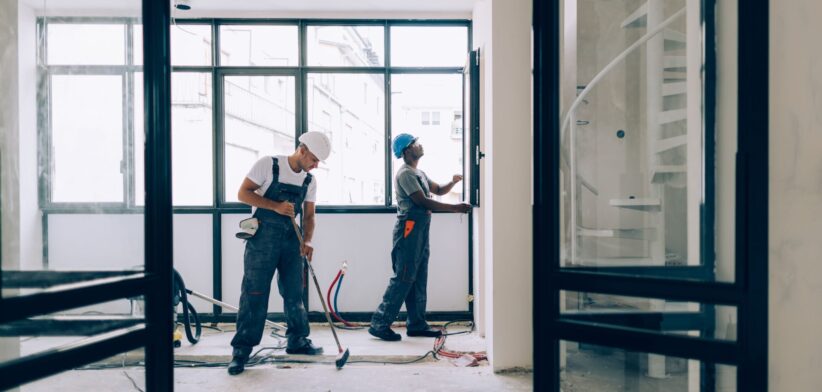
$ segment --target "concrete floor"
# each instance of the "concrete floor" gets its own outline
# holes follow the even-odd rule
[[[175,349],[175,359],[183,363],[221,363],[215,367],[175,367],[175,391],[242,391],[254,389],[280,391],[351,391],[374,390],[409,391],[529,391],[533,389],[531,373],[494,374],[485,360],[476,367],[462,367],[453,360],[443,358],[436,360],[430,356],[411,364],[383,364],[370,362],[408,362],[419,358],[433,348],[434,338],[407,338],[404,328],[393,328],[404,337],[401,342],[385,342],[372,337],[364,330],[338,330],[341,342],[350,352],[349,362],[339,371],[333,365],[337,350],[330,329],[322,324],[312,324],[311,338],[314,343],[323,347],[326,354],[322,356],[301,356],[287,355],[283,349],[275,349],[285,343],[280,338],[270,336],[267,329],[260,346],[253,349],[270,348],[259,353],[258,358],[265,357],[266,363],[249,368],[240,376],[228,376],[224,363],[230,360],[230,343],[234,328],[233,324],[220,324],[222,332],[204,328],[201,342],[191,346],[184,338],[182,347]],[[95,365],[103,369],[72,370],[22,387],[22,392],[53,391],[57,388],[62,392],[85,391],[145,391],[144,368],[140,366],[143,359],[142,349],[110,358]],[[473,333],[447,337],[446,348],[453,351],[485,351],[485,340]],[[77,338],[35,338],[22,343],[23,354],[36,352]],[[449,332],[466,331],[465,324],[449,326]]]

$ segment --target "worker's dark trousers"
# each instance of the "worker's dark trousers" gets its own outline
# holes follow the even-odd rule
[[[280,294],[284,300],[284,308],[287,319],[287,339],[289,348],[299,348],[307,343],[306,338],[310,333],[306,310],[302,300],[304,285],[302,260],[299,248],[299,242],[289,220],[285,219],[261,221],[255,236],[246,242],[244,258],[244,272],[241,289],[241,295],[237,323],[237,331],[231,342],[234,356],[248,357],[253,347],[260,343],[264,328],[272,279],[275,271],[278,270],[278,286]]]
[[[371,326],[378,330],[388,328],[396,319],[403,301],[405,302],[407,313],[407,329],[411,331],[424,330],[430,328],[425,320],[429,253],[429,231],[431,215],[426,212],[411,214],[398,218],[393,231],[392,265],[394,273],[384,294],[382,302],[372,317]],[[408,221],[412,221],[413,225],[410,229]]]

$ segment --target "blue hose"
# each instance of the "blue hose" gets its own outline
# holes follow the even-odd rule
[[[335,312],[339,314],[339,309],[337,305],[337,300],[340,289],[344,276],[344,274],[342,274],[339,279],[337,283],[337,286],[335,291],[334,300],[334,306]]]

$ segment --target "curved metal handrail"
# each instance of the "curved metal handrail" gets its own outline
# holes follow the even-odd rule
[[[640,46],[662,31],[675,20],[679,17],[685,14],[686,8],[683,7],[653,29],[649,31],[642,37],[627,48],[604,67],[586,86],[573,102],[569,109],[563,117],[561,130],[561,134],[564,134],[567,125],[570,118],[570,114],[573,113],[582,101],[596,84],[603,78],[621,61]]]

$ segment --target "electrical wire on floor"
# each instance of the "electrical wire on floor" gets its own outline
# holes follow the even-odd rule
[[[466,356],[473,359],[475,363],[483,360],[487,360],[487,352],[470,352],[450,351],[445,349],[445,343],[447,336],[454,336],[451,334],[447,333],[448,326],[456,322],[452,321],[444,324],[441,328],[443,335],[439,337],[435,340],[433,351],[438,355],[452,359],[457,359]],[[468,324],[473,328],[473,322]]]
[[[437,359],[434,351],[428,351],[423,355],[414,359],[406,361],[389,361],[367,360],[350,360],[346,363],[366,363],[387,364],[399,364],[397,365],[417,363],[421,361],[431,355],[435,359]]]
[[[446,337],[451,336],[469,334],[473,331],[473,322],[468,322],[464,325],[470,328],[467,330],[448,333],[448,327],[452,325],[458,325],[459,321],[450,321],[441,326],[442,335],[435,340],[433,349],[420,356],[409,360],[395,361],[356,359],[347,362],[352,363],[393,364],[399,365],[410,364],[422,361],[430,356],[436,361],[442,358],[457,359],[464,357],[472,358],[474,367],[478,361],[487,360],[486,352],[473,352],[451,351],[445,348]],[[270,335],[279,338],[278,346],[261,347],[250,357],[245,367],[251,367],[269,364],[287,364],[291,363],[304,364],[334,364],[334,361],[316,360],[305,360],[287,357],[275,357],[273,352],[262,356],[260,354],[267,351],[283,350],[287,346],[282,340],[286,338],[273,329]],[[353,323],[342,318],[338,313],[337,301],[342,283],[347,269],[347,262],[345,262],[327,290],[326,299],[329,305],[331,314],[339,323],[339,329],[360,330],[367,327],[369,323]],[[222,367],[228,366],[228,362],[215,362],[188,360],[174,360],[174,366],[179,368]],[[76,369],[81,370],[118,368],[127,366],[124,358],[122,365],[107,364],[97,365],[89,365]],[[214,324],[203,328],[213,329],[220,333],[227,332]],[[138,361],[127,364],[129,366],[144,366],[144,361]],[[335,294],[332,303],[331,292],[336,287]],[[406,323],[397,323],[396,326],[403,327]]]

